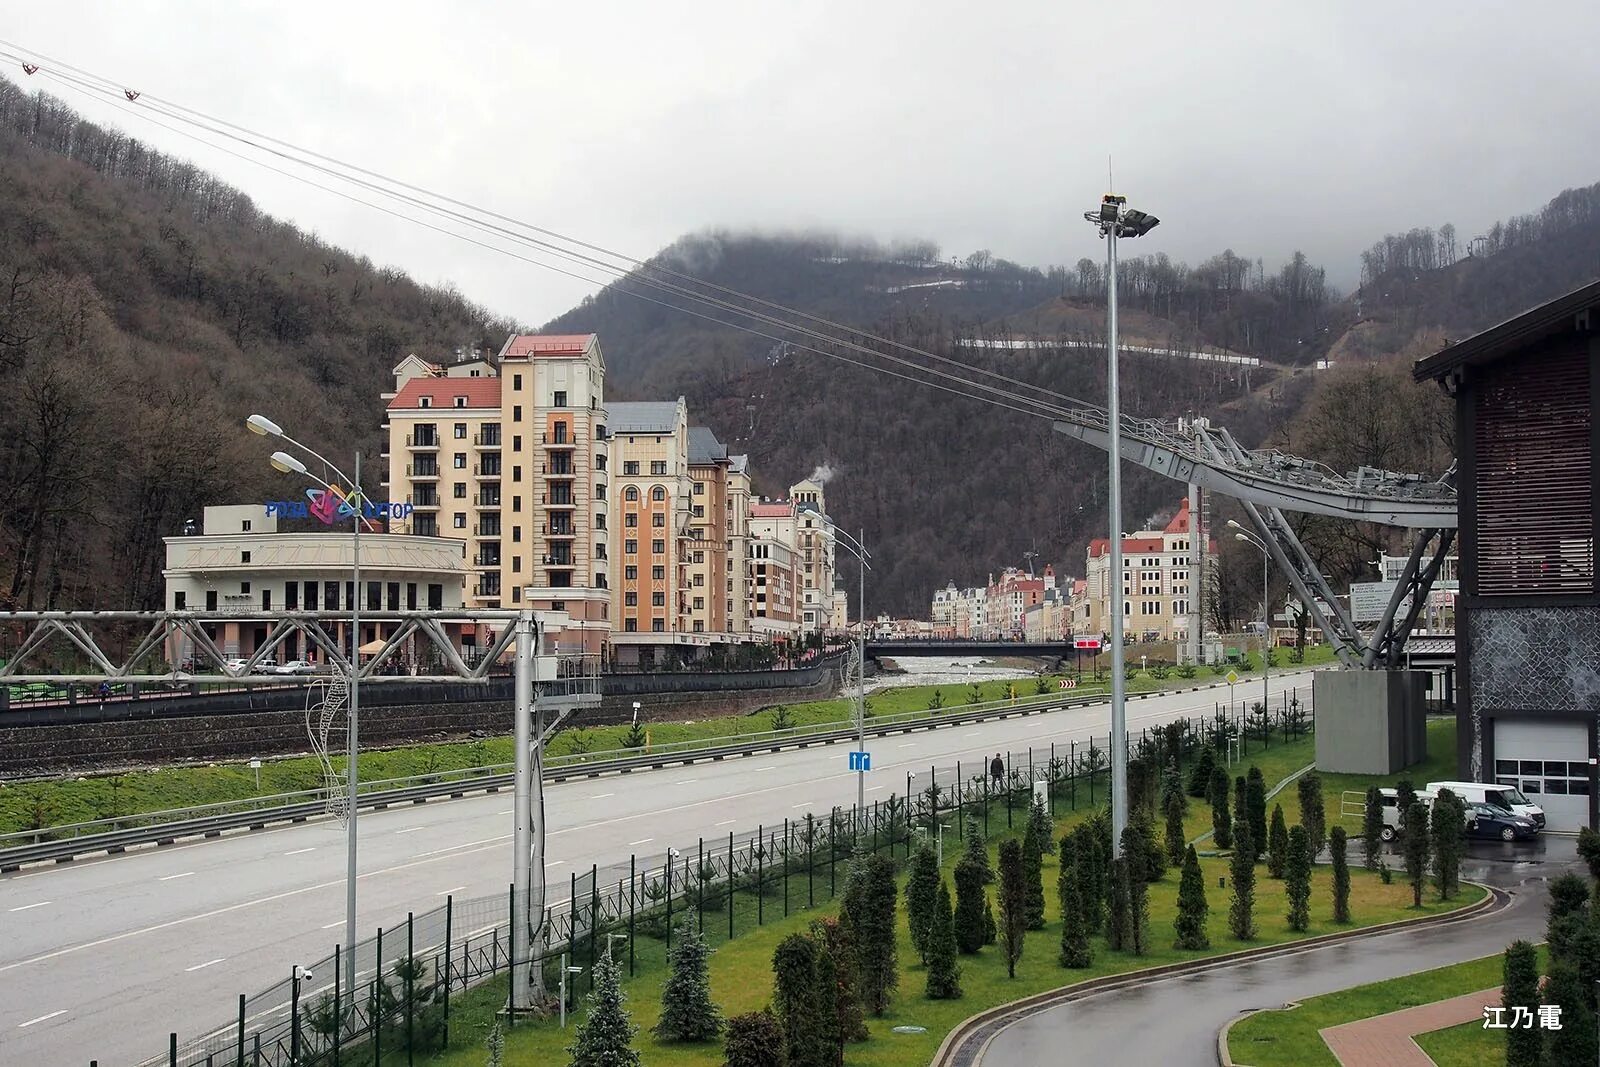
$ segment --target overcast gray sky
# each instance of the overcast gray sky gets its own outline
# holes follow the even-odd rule
[[[1140,247],[1194,262],[1227,246],[1273,265],[1298,246],[1349,286],[1362,248],[1386,231],[1453,221],[1465,240],[1502,216],[1534,209],[1564,187],[1600,182],[1600,138],[1591,137],[1597,75],[1578,45],[1600,32],[1600,4],[1542,2],[1519,10],[1473,1],[1331,4],[819,2],[565,3],[34,3],[9,10],[1,37],[158,95],[502,212],[645,257],[684,232],[710,227],[820,227],[881,237],[931,237],[950,255],[981,249],[1037,266],[1101,254],[1082,213],[1104,192],[1107,154],[1114,155],[1117,189],[1165,221]],[[536,324],[568,308],[590,287],[373,213],[51,86],[77,108],[220,173],[271,212],[428,282],[450,281],[499,312]]]

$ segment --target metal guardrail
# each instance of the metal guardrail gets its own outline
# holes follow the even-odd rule
[[[326,814],[327,790],[319,789],[298,792],[0,835],[0,872],[13,871],[26,864],[66,861],[102,852],[114,854],[145,844],[166,845],[181,838],[214,837],[238,828],[260,829],[270,824],[301,822]],[[717,739],[683,741],[654,746],[648,753],[628,748],[547,758],[545,778],[551,782],[705,761],[851,739],[857,733],[852,722],[831,722]],[[923,710],[876,716],[868,721],[866,732],[874,736],[1023,715],[1066,710],[1103,701],[1103,692],[1061,699],[1054,693],[933,710]],[[509,763],[371,782],[358,800],[358,810],[381,810],[390,806],[506,789],[513,784]],[[1219,687],[1227,683],[1217,681],[1194,686],[1129,695],[1132,700]],[[67,838],[44,839],[71,830]],[[261,807],[263,800],[278,801],[272,807]],[[28,838],[25,844],[5,844]],[[148,820],[168,816],[161,823]]]

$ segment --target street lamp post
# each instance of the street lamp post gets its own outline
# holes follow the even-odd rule
[[[865,677],[864,673],[866,630],[866,617],[864,595],[864,578],[866,571],[870,569],[870,554],[864,546],[864,528],[857,537],[853,537],[823,516],[821,520],[825,528],[829,529],[839,544],[856,557],[859,563],[858,617],[859,627],[857,647],[857,665],[858,679],[856,708],[857,746],[858,753],[865,753],[864,709],[865,705]],[[857,769],[858,794],[857,819],[865,810],[865,772]]]
[[[357,929],[356,915],[358,838],[357,817],[359,730],[359,690],[360,606],[362,591],[360,563],[360,537],[365,496],[360,484],[361,457],[358,451],[354,456],[355,478],[348,477],[334,464],[308,446],[291,438],[275,423],[259,414],[253,414],[245,421],[249,430],[259,435],[278,438],[318,460],[346,482],[354,496],[352,577],[350,658],[348,668],[347,744],[347,847],[345,949],[347,979],[350,989],[355,990]],[[311,473],[302,461],[286,452],[277,450],[270,458],[271,465],[282,473],[294,473],[313,478],[331,492],[334,487]]]
[[[1229,520],[1228,525],[1236,531],[1235,535],[1236,539],[1252,545],[1263,554],[1263,610],[1261,644],[1263,663],[1263,711],[1268,707],[1269,697],[1269,677],[1270,671],[1268,635],[1270,631],[1270,610],[1268,594],[1270,552],[1267,545],[1259,538],[1250,534],[1235,520]]]
[[[1111,731],[1112,815],[1112,857],[1122,856],[1121,838],[1128,821],[1126,719],[1123,637],[1122,548],[1120,484],[1120,422],[1117,343],[1117,238],[1145,236],[1160,220],[1144,212],[1125,208],[1126,197],[1108,193],[1103,197],[1098,210],[1084,213],[1086,218],[1107,242],[1107,342],[1109,470],[1108,515],[1110,555],[1112,674]]]

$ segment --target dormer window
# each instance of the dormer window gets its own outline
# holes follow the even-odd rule
[[[426,396],[418,398],[418,408],[431,408],[431,398]]]
[[[467,398],[464,396],[456,396],[454,399],[454,406],[457,408],[465,408],[467,405]]]

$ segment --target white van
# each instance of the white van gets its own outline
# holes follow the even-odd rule
[[[1383,808],[1383,826],[1380,834],[1383,841],[1392,842],[1398,835],[1401,823],[1400,812],[1398,806],[1398,791],[1393,788],[1383,788],[1379,790]],[[1416,790],[1417,799],[1426,805],[1431,815],[1433,801],[1436,794],[1430,789]]]
[[[1429,782],[1425,788],[1432,793],[1445,788],[1470,803],[1478,803],[1501,807],[1530,819],[1541,832],[1546,825],[1546,817],[1543,809],[1534,804],[1516,787],[1508,785],[1454,781]]]

